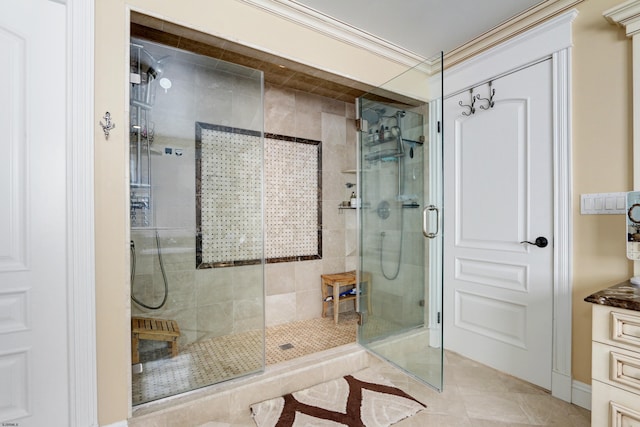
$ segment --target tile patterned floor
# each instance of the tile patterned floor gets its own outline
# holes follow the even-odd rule
[[[132,396],[134,405],[148,402],[213,384],[249,373],[258,372],[261,368],[263,357],[261,348],[262,344],[262,334],[259,330],[246,333],[231,335],[195,342],[180,350],[177,357],[171,358],[167,346],[160,344],[141,341],[140,356],[144,372],[132,376]],[[294,322],[267,328],[266,332],[265,351],[266,364],[271,365],[356,341],[357,315],[353,312],[348,312],[341,314],[337,326],[331,317]]]
[[[266,364],[270,365],[342,345],[356,342],[357,315],[353,312],[340,313],[339,324],[335,324],[332,317],[314,319],[295,322],[268,328],[266,338]],[[284,350],[279,346],[292,343],[293,348]]]
[[[541,426],[583,427],[590,426],[590,412],[584,409],[552,397],[548,392],[530,384],[482,365],[451,352],[445,352],[445,366],[444,391],[439,393],[419,382],[387,363],[375,358],[369,368],[425,403],[428,408],[394,426],[401,427],[446,426],[496,426],[510,426],[514,427]],[[237,368],[240,354],[255,355],[261,341],[261,335],[225,337],[215,342],[209,341],[200,342],[181,350],[178,358],[145,361],[145,375],[134,376],[134,392],[145,392],[147,398],[170,385],[181,384],[185,387],[203,386],[213,377],[231,375]],[[277,363],[322,350],[325,346],[334,347],[355,341],[356,317],[346,313],[335,326],[332,319],[315,319],[311,322],[299,322],[268,329],[266,338],[268,363]],[[248,409],[232,419],[215,419],[199,427],[256,427]],[[251,369],[254,358],[244,362],[243,369]],[[283,344],[292,344],[293,348],[286,350],[279,348]],[[154,371],[151,364],[155,362],[164,365]],[[201,369],[188,371],[191,366],[200,366]]]
[[[537,426],[586,427],[590,426],[590,411],[552,397],[548,392],[535,386],[477,363],[451,352],[445,352],[445,390],[440,394],[385,362],[377,360],[368,368],[388,379],[392,383],[426,404],[427,408],[413,416],[397,423],[393,427],[422,427],[427,426],[450,427],[524,427]],[[216,420],[201,425],[198,427],[255,427],[255,423],[248,412],[230,420]]]

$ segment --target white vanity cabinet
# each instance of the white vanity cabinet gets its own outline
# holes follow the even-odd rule
[[[605,305],[593,304],[592,345],[592,426],[599,427],[640,427],[640,311],[629,310]]]

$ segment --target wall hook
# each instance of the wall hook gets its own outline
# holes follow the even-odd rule
[[[108,140],[110,131],[111,130],[115,128],[115,123],[112,122],[110,113],[107,111],[103,117],[106,123],[102,123],[102,121],[100,121],[100,125],[102,128],[106,139]]]
[[[486,101],[488,105],[484,106],[480,106],[481,109],[486,110],[493,108],[495,103],[493,99],[495,94],[495,89],[492,89],[492,81],[490,81],[489,84],[490,97],[488,98],[481,98],[479,94],[478,96],[478,100]]]
[[[466,105],[461,102],[463,101],[459,101],[459,105],[461,106],[469,109],[469,112],[463,112],[461,113],[465,116],[469,116],[475,113],[475,107],[474,107],[476,99],[476,96],[473,95],[473,88],[471,88],[470,91],[471,99],[471,103],[470,105]]]

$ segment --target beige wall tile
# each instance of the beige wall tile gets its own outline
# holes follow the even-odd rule
[[[277,325],[291,321],[296,318],[296,292],[290,292],[292,293],[267,296],[265,301],[266,303],[265,310],[266,308],[266,322],[267,326]]]
[[[265,282],[266,294],[267,296],[290,293],[295,291],[296,287],[295,278],[295,263],[276,263],[274,264],[269,264],[265,265]]]
[[[319,285],[316,289],[301,291],[296,292],[296,320],[306,320],[321,317],[322,311],[322,295],[320,287]]]

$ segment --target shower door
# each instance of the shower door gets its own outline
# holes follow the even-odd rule
[[[132,364],[132,403],[136,405],[179,394],[264,370],[264,333],[263,176],[263,77],[260,71],[141,39],[131,39],[130,122],[130,225]]]
[[[434,58],[406,72],[372,92],[358,99],[359,131],[358,181],[360,277],[370,279],[362,281],[359,298],[360,325],[358,331],[358,341],[369,350],[437,389],[442,390],[442,348],[441,307],[442,219],[440,214],[442,185],[440,116],[442,79],[441,54]]]

